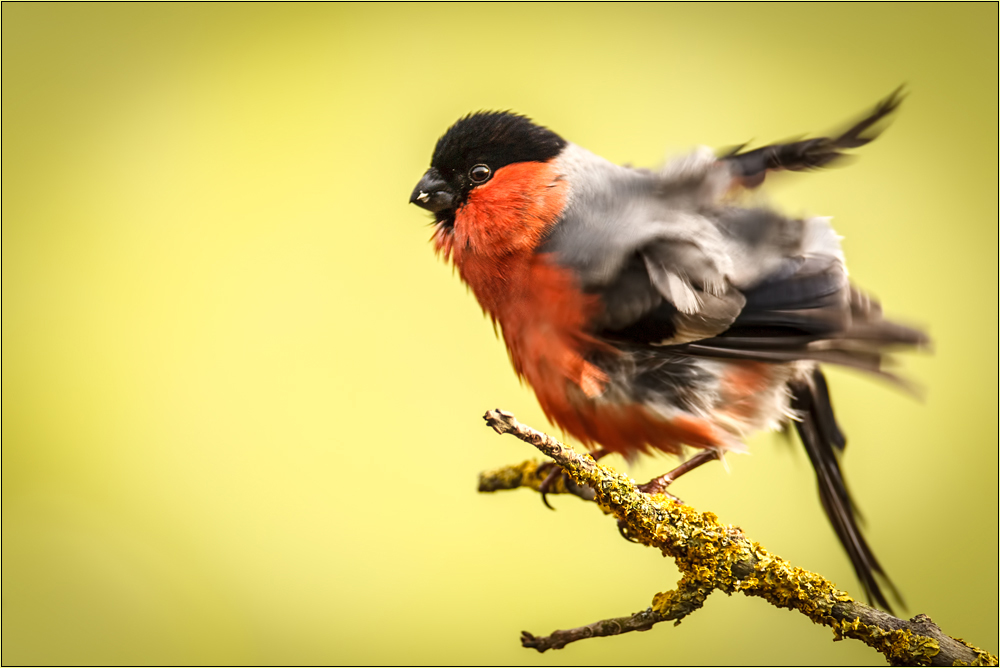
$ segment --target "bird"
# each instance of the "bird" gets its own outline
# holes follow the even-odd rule
[[[479,111],[460,118],[437,140],[429,166],[408,200],[433,214],[432,245],[439,256],[453,265],[503,338],[516,375],[532,388],[547,418],[587,447],[595,457],[617,452],[630,460],[647,453],[695,454],[670,472],[639,487],[649,494],[663,493],[677,477],[728,452],[744,452],[746,437],[758,430],[795,428],[815,472],[821,503],[871,603],[892,611],[883,586],[902,604],[902,599],[859,529],[859,513],[846,485],[838,460],[847,442],[834,414],[823,365],[849,367],[904,384],[887,367],[894,350],[927,347],[925,332],[884,318],[879,302],[850,282],[839,237],[826,217],[787,216],[756,196],[766,177],[779,172],[809,172],[833,165],[880,135],[904,97],[902,86],[840,132],[749,149],[744,145],[718,152],[702,147],[653,169],[616,165],[513,111]]]

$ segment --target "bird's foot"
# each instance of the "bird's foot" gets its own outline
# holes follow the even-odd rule
[[[637,487],[640,491],[650,495],[665,495],[679,503],[684,503],[681,499],[666,491],[670,484],[683,475],[699,467],[704,464],[717,459],[722,459],[719,450],[712,449],[703,451],[679,465],[667,473]]]
[[[587,486],[577,484],[563,469],[553,462],[548,462],[538,467],[536,474],[540,476],[547,471],[545,477],[539,486],[539,490],[544,505],[553,511],[555,508],[548,502],[547,495],[554,492],[557,487],[560,476],[566,491],[586,500],[593,500],[595,496],[594,490]],[[595,461],[609,453],[605,450],[601,449],[589,453]]]
[[[646,483],[637,486],[640,491],[651,496],[656,495],[663,495],[680,504],[684,503],[682,499],[666,490],[672,481],[668,474],[654,479]]]

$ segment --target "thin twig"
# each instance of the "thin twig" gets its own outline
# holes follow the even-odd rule
[[[541,651],[561,648],[580,639],[647,630],[661,621],[675,620],[675,624],[699,608],[713,591],[738,592],[764,599],[776,607],[793,609],[834,630],[835,640],[854,637],[882,653],[892,665],[998,665],[997,657],[949,636],[923,614],[905,621],[855,600],[821,576],[796,567],[748,539],[739,528],[723,524],[710,512],[702,513],[662,495],[650,496],[639,491],[632,480],[596,463],[589,455],[581,455],[552,437],[519,423],[511,414],[496,409],[485,414],[486,423],[500,434],[509,433],[532,445],[556,462],[577,485],[593,490],[596,503],[619,519],[619,526],[633,540],[658,549],[675,560],[682,575],[676,590],[656,594],[649,609],[630,616],[605,620],[574,629],[557,631],[545,637],[523,632],[521,645]],[[538,490],[537,463],[527,462],[481,475],[480,491],[489,491],[525,486]]]

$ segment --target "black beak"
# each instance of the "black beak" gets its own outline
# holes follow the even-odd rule
[[[435,213],[451,208],[454,202],[454,195],[448,183],[442,179],[437,170],[431,168],[424,174],[411,195],[409,202]]]

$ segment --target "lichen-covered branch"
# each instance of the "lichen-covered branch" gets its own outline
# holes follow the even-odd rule
[[[534,460],[527,460],[519,464],[480,473],[478,492],[490,492],[514,489],[525,487],[540,492],[542,483],[548,473],[548,467],[557,466],[550,462],[546,465]],[[572,494],[589,501],[593,501],[595,497],[593,489],[587,486],[577,484],[563,476],[558,476],[547,492],[549,494]]]
[[[659,622],[674,620],[677,624],[682,619],[702,606],[710,593],[695,583],[682,578],[677,590],[656,596],[662,597],[658,609],[650,608],[630,616],[604,620],[573,629],[556,631],[548,636],[537,637],[525,631],[521,637],[522,646],[543,652],[549,649],[560,649],[573,642],[587,638],[614,635],[634,631],[646,631]]]
[[[776,607],[795,609],[817,623],[832,627],[836,639],[855,638],[881,652],[892,665],[997,665],[997,657],[945,634],[924,614],[905,621],[855,600],[821,576],[796,567],[748,539],[739,528],[723,524],[710,512],[703,513],[663,495],[652,496],[639,492],[634,482],[550,437],[518,422],[511,414],[496,409],[485,414],[486,423],[500,434],[509,433],[536,447],[562,467],[575,484],[591,493],[597,504],[617,518],[630,539],[655,548],[674,559],[682,575],[676,590],[655,595],[649,609],[630,616],[610,619],[540,637],[524,632],[521,644],[542,651],[561,648],[580,639],[647,630],[660,621],[672,620],[676,623],[699,608],[714,590],[763,598]],[[528,462],[480,475],[480,492],[524,486],[539,489],[538,463]],[[573,491],[554,487],[553,493]]]

